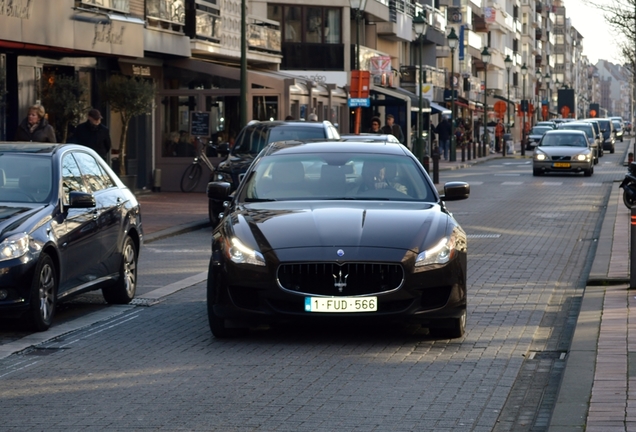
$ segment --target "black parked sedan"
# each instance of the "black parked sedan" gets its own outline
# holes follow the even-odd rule
[[[294,321],[353,320],[389,320],[423,325],[436,335],[453,338],[461,337],[465,332],[467,299],[466,292],[466,235],[446,207],[445,202],[469,197],[469,184],[461,182],[446,183],[441,197],[423,168],[409,150],[399,144],[355,141],[343,142],[273,142],[262,151],[248,171],[214,232],[207,290],[209,324],[215,337],[234,336],[252,325]],[[207,189],[211,199],[228,200],[233,187],[225,182],[212,182]]]
[[[86,291],[101,289],[106,301],[115,304],[128,304],[135,296],[138,253],[143,239],[139,204],[134,196],[96,153],[84,146],[28,143],[0,143],[0,314],[4,317],[26,315],[34,330],[42,331],[48,329],[54,316],[57,302]]]

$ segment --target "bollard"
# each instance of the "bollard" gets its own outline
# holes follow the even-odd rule
[[[427,173],[430,173],[430,164],[429,157],[430,156],[426,155],[424,156],[423,157],[422,164],[424,168]]]
[[[440,158],[439,147],[435,147],[433,150],[432,159],[433,157],[433,183],[438,185],[439,181],[439,160]]]
[[[467,147],[467,160],[470,161],[471,159],[471,155],[472,141],[469,141]]]
[[[466,161],[466,152],[465,145],[462,145],[461,150],[461,161],[464,162]]]
[[[630,237],[630,249],[629,253],[630,259],[630,289],[636,288],[636,254],[633,253],[633,249],[636,244],[636,206],[631,208],[631,214]]]
[[[153,175],[153,189],[152,187],[153,192],[161,192],[161,177],[162,173],[161,169],[155,169]]]
[[[634,153],[630,152],[628,154],[628,165],[632,163],[634,160]]]

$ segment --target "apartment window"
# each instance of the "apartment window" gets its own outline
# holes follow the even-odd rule
[[[146,0],[146,13],[148,17],[155,18],[167,22],[181,25],[185,25],[185,9],[184,0]]]
[[[282,28],[282,40],[285,42],[300,43],[341,44],[341,9],[315,6],[294,6],[271,4],[268,7],[268,19],[279,21]]]
[[[118,11],[126,13],[129,13],[129,6],[130,0],[80,0],[80,4],[86,6],[96,7]]]

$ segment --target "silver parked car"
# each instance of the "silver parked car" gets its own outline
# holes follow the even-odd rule
[[[572,130],[555,130],[546,132],[533,153],[533,175],[538,176],[548,172],[560,172],[577,173],[582,172],[586,176],[592,176],[594,169],[593,152],[589,145],[587,136],[584,131]]]

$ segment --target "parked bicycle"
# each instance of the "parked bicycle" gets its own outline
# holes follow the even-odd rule
[[[182,192],[191,192],[198,186],[202,172],[202,163],[206,165],[211,172],[216,171],[206,154],[206,148],[212,144],[204,145],[198,136],[195,141],[196,152],[197,152],[192,163],[187,167],[182,176],[180,184]]]

